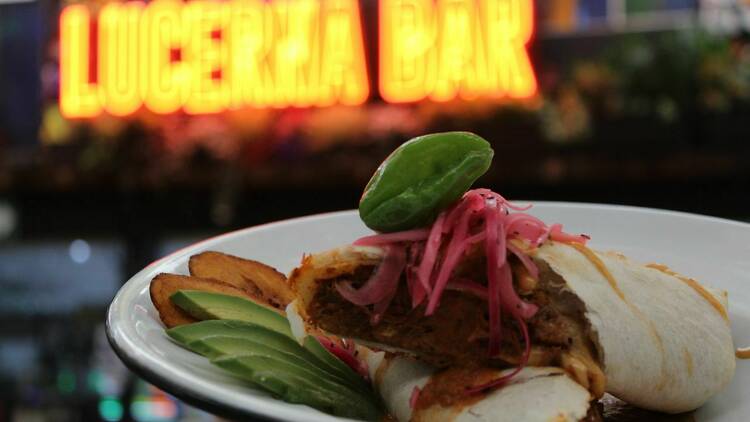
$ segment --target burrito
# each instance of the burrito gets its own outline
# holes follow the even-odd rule
[[[561,368],[543,367],[526,367],[501,389],[470,396],[463,395],[461,391],[468,381],[477,377],[503,377],[511,370],[500,370],[484,369],[478,370],[450,369],[438,371],[426,364],[406,357],[371,351],[360,347],[360,355],[368,364],[370,376],[388,411],[397,421],[473,421],[514,422],[518,421],[539,422],[557,421],[562,422],[592,422],[601,421],[600,410],[588,391],[570,378]]]
[[[495,368],[499,371],[532,366],[532,373],[546,367],[558,367],[598,399],[606,391],[635,406],[674,414],[698,408],[731,381],[735,367],[734,348],[729,328],[726,293],[708,288],[659,264],[639,264],[618,253],[597,251],[574,239],[557,234],[536,243],[510,238],[505,265],[507,287],[497,295],[500,305],[487,307],[494,292],[484,270],[491,266],[486,248],[466,247],[448,277],[443,291],[431,313],[429,292],[423,292],[421,301],[415,301],[417,283],[409,273],[408,257],[415,248],[423,258],[429,239],[409,240],[391,236],[385,246],[369,244],[365,246],[351,245],[305,257],[289,278],[297,293],[300,313],[307,323],[324,331],[403,356],[413,357],[435,368]],[[502,335],[494,352],[487,353],[493,342],[493,307],[502,312],[497,329]],[[476,382],[466,388],[478,390],[508,383]],[[377,301],[367,306],[353,292],[365,292]],[[445,261],[450,253],[444,244],[437,254]],[[382,276],[385,271],[398,272],[393,278]],[[393,243],[402,248],[399,254],[393,254]]]
[[[416,137],[396,149],[378,168],[364,190],[359,206],[360,219],[375,232],[340,248],[303,257],[302,264],[290,274],[301,318],[318,329],[408,359],[416,359],[438,371],[432,378],[454,373],[465,374],[458,382],[436,384],[456,385],[455,397],[483,404],[514,397],[513,391],[551,388],[535,376],[546,371],[567,374],[553,383],[573,381],[598,400],[606,391],[635,406],[675,414],[698,408],[730,382],[736,365],[727,312],[726,294],[710,289],[659,264],[639,264],[617,253],[597,251],[588,247],[589,235],[566,233],[560,223],[548,224],[525,212],[532,206],[518,206],[490,189],[468,189],[489,166],[493,153],[489,143],[474,134],[448,133]],[[460,412],[442,400],[428,400],[436,388],[426,388],[427,394],[416,403],[417,414],[431,420],[451,420],[444,412]],[[401,408],[394,410],[400,421],[416,419]],[[582,406],[563,411],[581,419]],[[531,401],[516,411],[534,411]],[[400,390],[397,383],[384,394]],[[560,387],[561,396],[573,392]],[[404,402],[402,393],[392,404]],[[538,408],[545,412],[559,405]]]

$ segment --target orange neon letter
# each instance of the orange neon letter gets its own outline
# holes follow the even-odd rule
[[[434,83],[434,74],[431,70],[434,66],[434,56],[432,52],[435,36],[432,0],[380,0],[380,79],[379,84],[381,96],[388,102],[405,102],[421,100],[429,94]]]
[[[475,0],[438,0],[437,4],[439,28],[437,32],[438,36],[436,45],[437,51],[437,72],[434,89],[430,97],[437,101],[446,101],[454,98],[460,93],[463,98],[471,98],[477,96],[477,82],[479,78],[477,74],[477,46],[476,40],[482,29],[477,27],[476,5]]]
[[[113,2],[105,5],[100,13],[98,26],[99,30],[98,50],[100,97],[102,105],[108,113],[117,116],[122,116],[133,113],[141,106],[142,102],[139,86],[138,74],[140,70],[138,58],[138,37],[139,21],[144,4],[137,2],[119,3]]]
[[[182,2],[171,0],[155,0],[146,7],[142,15],[141,28],[141,61],[143,65],[141,69],[141,86],[145,105],[153,112],[163,114],[169,113],[179,110],[183,105],[192,88],[191,81],[190,67],[184,62],[185,44],[185,34],[182,22]]]
[[[310,106],[317,97],[318,85],[319,48],[318,43],[320,3],[315,0],[281,0],[271,4],[273,12],[273,32],[274,48],[271,56],[272,64],[272,71],[275,78],[275,100],[273,105],[279,107],[290,106]]]
[[[369,95],[369,86],[361,28],[360,15],[357,0],[329,0],[323,3],[321,20],[322,28],[322,36],[320,86],[318,105],[328,105],[337,102],[348,105],[357,105],[363,103]]]
[[[231,32],[230,38],[231,50],[231,64],[228,69],[228,78],[231,84],[232,107],[238,107],[244,105],[261,106],[271,103],[273,99],[273,83],[267,59],[271,46],[270,37],[266,34],[270,26],[267,22],[271,16],[270,12],[261,0],[232,1]]]
[[[195,114],[220,112],[230,106],[231,94],[227,71],[229,67],[229,34],[230,6],[224,2],[195,0],[186,4],[184,12],[184,23],[183,30],[187,37],[185,55],[191,67],[191,73],[192,89],[184,107],[187,113]]]
[[[90,17],[88,9],[82,5],[73,5],[65,8],[60,17],[60,111],[63,116],[73,118],[94,117],[101,112],[96,84],[90,83],[89,66],[91,59],[89,49],[90,31],[89,27]]]
[[[526,48],[534,30],[533,15],[533,0],[480,0],[481,7],[486,37],[485,45],[487,49],[487,71],[485,80],[489,92],[497,96],[506,95],[515,98],[529,97],[536,92],[537,85],[533,69]]]

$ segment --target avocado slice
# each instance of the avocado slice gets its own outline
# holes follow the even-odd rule
[[[171,301],[196,319],[203,320],[222,319],[246,321],[263,326],[287,336],[293,338],[289,323],[285,316],[245,298],[206,291],[190,290],[180,290],[170,296]]]
[[[262,326],[293,338],[288,321],[285,317],[270,309],[264,307],[244,298],[205,291],[191,290],[179,290],[170,297],[171,301],[197,319],[206,320],[212,320],[216,319],[245,321]],[[368,384],[355,372],[321,345],[315,337],[309,336],[303,340],[303,347],[317,358],[316,363],[362,390],[370,389]]]
[[[363,392],[370,392],[370,388],[364,380],[351,370],[348,376],[333,370],[314,355],[300,345],[294,340],[262,326],[243,321],[225,320],[207,320],[191,324],[174,327],[165,331],[170,337],[185,347],[198,353],[203,354],[200,350],[191,348],[191,343],[212,337],[221,336],[247,339],[264,345],[284,353],[293,355],[324,372],[341,383]]]
[[[276,359],[307,370],[318,377],[328,379],[337,383],[345,384],[345,381],[333,374],[315,365],[309,360],[295,353],[278,349],[260,342],[255,339],[237,337],[221,336],[212,336],[189,342],[186,346],[191,350],[205,356],[210,359],[215,359],[224,356],[262,356]]]
[[[241,338],[257,342],[283,352],[294,354],[303,359],[309,359],[310,354],[306,351],[294,340],[266,327],[245,321],[227,320],[207,320],[171,328],[165,331],[170,337],[186,347],[192,342],[211,337],[219,336]]]
[[[272,357],[282,355],[282,359],[289,359],[296,363],[305,361],[293,354],[272,347],[248,338],[234,337],[221,335],[206,337],[189,342],[186,346],[191,350],[204,356],[209,359],[213,359],[225,356],[250,355],[256,355]]]
[[[338,416],[377,421],[382,415],[378,402],[372,398],[321,378],[305,369],[276,358],[261,356],[245,355],[247,356],[226,356],[211,360],[211,362],[241,378],[260,386],[277,395],[288,402],[304,404]]]

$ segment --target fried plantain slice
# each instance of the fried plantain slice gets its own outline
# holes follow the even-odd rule
[[[150,286],[150,293],[151,299],[159,314],[161,320],[167,328],[169,328],[198,321],[172,303],[170,296],[179,290],[196,290],[213,292],[253,299],[246,291],[221,281],[191,276],[162,273],[152,279]]]
[[[281,310],[294,299],[294,294],[287,281],[286,277],[275,269],[267,265],[257,261],[242,258],[214,251],[208,251],[191,256],[189,263],[190,274],[198,277],[218,280],[244,290],[255,300]]]

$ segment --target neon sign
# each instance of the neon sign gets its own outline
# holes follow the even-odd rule
[[[161,115],[181,110],[190,114],[214,113],[243,106],[264,107],[297,107],[362,104],[371,95],[358,0],[244,0],[210,1],[155,0],[150,2],[108,2],[95,17],[85,4],[66,6],[60,17],[60,104],[62,115],[72,118],[94,117],[104,112],[117,116],[129,115],[143,107]],[[521,98],[535,94],[537,84],[525,47],[533,33],[533,0],[380,0],[379,55],[379,91],[387,102],[409,102],[429,98],[436,101],[483,96]]]
[[[468,99],[484,96],[522,98],[532,96],[536,90],[536,80],[525,48],[533,33],[533,7],[531,1],[523,0],[386,0],[380,0],[380,94],[386,100],[392,102],[417,101],[428,97],[436,101],[445,101],[458,97]]]

